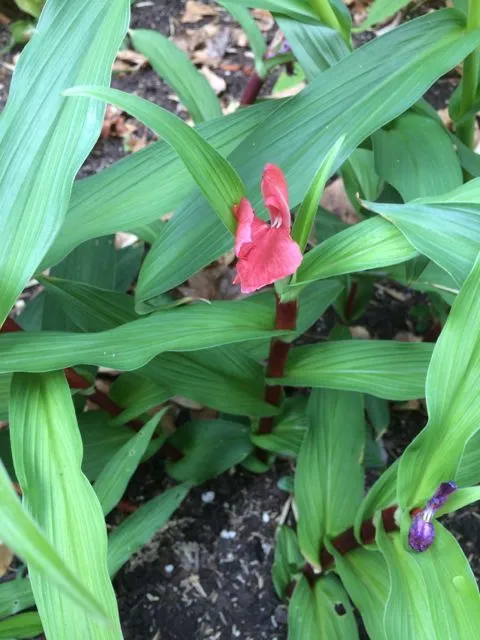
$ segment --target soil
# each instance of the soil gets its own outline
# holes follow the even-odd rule
[[[275,594],[271,580],[275,530],[289,495],[277,487],[278,480],[292,471],[290,463],[281,460],[269,473],[256,476],[237,468],[192,491],[168,524],[118,574],[115,580],[125,640],[215,640],[227,638],[246,640],[285,640],[287,636],[287,610]],[[411,335],[416,332],[410,313],[413,307],[427,305],[425,297],[404,288],[396,298],[388,293],[391,283],[381,283],[363,315],[355,324],[369,332],[372,338],[394,338],[400,331]],[[179,23],[186,4],[179,0],[139,2],[133,9],[132,27],[156,29],[166,35],[182,33],[186,26]],[[426,423],[426,413],[420,403],[414,410],[392,405],[391,425],[383,441],[389,462],[393,461]],[[184,116],[170,90],[148,67],[133,74],[117,75],[112,82],[115,87],[142,96]],[[480,509],[471,507],[448,518],[448,527],[456,535],[469,558],[476,576],[480,578],[480,562],[476,549],[480,533]],[[139,504],[161,491],[169,484],[158,456],[140,468],[130,484],[126,498]],[[214,70],[226,80],[227,88],[222,100],[225,106],[232,100],[238,100],[248,79],[244,69],[253,65],[247,51],[238,47],[225,53],[225,61],[240,64],[241,70],[233,72]],[[121,138],[109,138],[98,142],[82,170],[81,177],[99,171],[126,154]],[[454,73],[438,82],[427,94],[427,99],[437,108],[443,107],[457,83]],[[307,341],[324,339],[335,320],[334,312],[330,312],[308,332]],[[11,75],[9,53],[0,66],[0,108],[4,105]],[[228,15],[221,13],[220,23],[228,28],[232,24]],[[7,41],[4,28],[0,33],[0,46]]]

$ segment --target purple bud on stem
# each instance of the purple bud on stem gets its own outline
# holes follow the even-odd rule
[[[427,503],[427,507],[429,507],[435,511],[444,505],[448,497],[457,490],[457,486],[455,482],[450,481],[448,482],[441,483],[439,487],[432,498]]]
[[[416,515],[413,519],[408,536],[408,542],[410,547],[417,552],[425,552],[432,544],[435,537],[435,531],[433,523],[430,521],[433,514],[429,509]]]

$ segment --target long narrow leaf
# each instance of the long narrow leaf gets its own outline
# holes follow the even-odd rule
[[[193,129],[176,116],[164,109],[144,99],[116,90],[85,86],[66,90],[65,94],[69,96],[86,96],[112,103],[129,112],[165,139],[180,156],[212,207],[228,229],[234,233],[236,225],[232,210],[233,205],[238,204],[244,193],[243,184],[235,170],[227,160],[211,146]]]
[[[17,296],[31,277],[55,238],[64,218],[74,177],[98,137],[104,113],[103,105],[93,100],[71,101],[62,96],[62,90],[74,84],[85,83],[108,85],[113,60],[127,29],[130,3],[126,0],[72,3],[67,0],[48,0],[32,39],[25,49],[15,69],[9,99],[0,119],[0,211],[0,278],[2,285],[0,308],[0,325],[4,320]]]
[[[64,590],[30,566],[30,577],[37,606],[47,635],[55,638],[70,637],[110,640],[122,638],[115,595],[108,575],[106,558],[107,536],[102,510],[91,485],[81,471],[82,445],[70,392],[63,371],[39,376],[20,374],[13,377],[10,413],[10,424],[12,451],[17,478],[22,489],[26,508],[37,520],[47,536],[93,595],[102,609],[108,613],[108,624],[102,624],[85,614],[84,610],[67,598]]]

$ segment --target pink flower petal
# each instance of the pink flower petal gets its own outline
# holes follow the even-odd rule
[[[298,268],[302,261],[303,256],[298,245],[294,242],[285,228],[273,228],[263,223],[255,228],[251,243],[245,246],[237,264],[237,275],[236,282],[240,282],[242,293],[250,293],[294,273]]]
[[[267,164],[263,173],[261,187],[262,193],[266,207],[269,211],[273,226],[283,226],[285,229],[290,230],[291,224],[291,217],[288,202],[288,190],[284,174],[280,168],[273,164]]]
[[[233,212],[238,222],[235,238],[235,254],[239,256],[243,245],[251,242],[252,238],[252,227],[255,217],[253,209],[250,202],[246,198],[242,198],[239,204],[233,207]]]

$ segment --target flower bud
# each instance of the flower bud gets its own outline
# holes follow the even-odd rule
[[[444,505],[448,497],[457,490],[457,486],[455,482],[450,481],[448,482],[441,483],[439,487],[432,498],[427,503],[427,507],[431,508],[435,511]]]
[[[408,542],[410,547],[417,552],[425,552],[432,544],[435,537],[435,530],[431,519],[433,512],[428,509],[414,516],[408,535]]]

